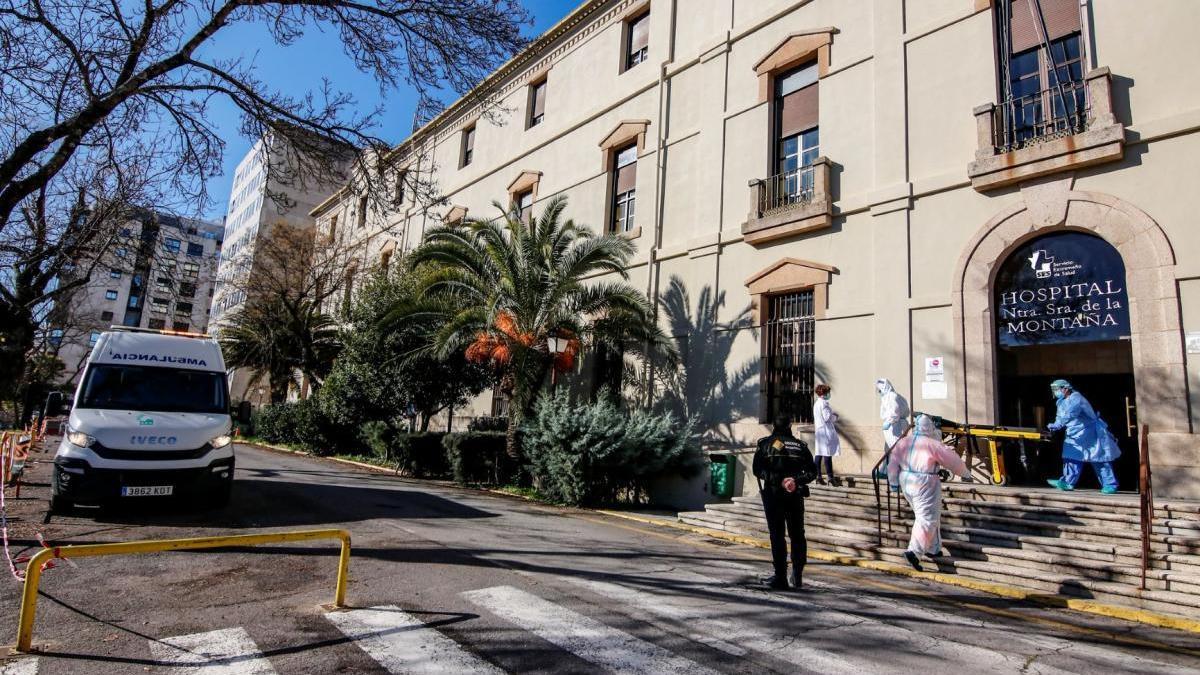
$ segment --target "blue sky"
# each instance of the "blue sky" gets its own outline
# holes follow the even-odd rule
[[[323,77],[328,78],[338,90],[353,92],[363,110],[370,110],[381,103],[385,106],[385,114],[376,133],[392,143],[399,142],[411,129],[415,99],[411,91],[404,89],[381,92],[377,83],[371,76],[359,72],[341,51],[341,42],[334,32],[323,32],[314,27],[291,46],[284,48],[275,45],[260,25],[234,24],[222,31],[204,55],[224,58],[241,56],[252,60],[257,76],[282,92],[299,97],[306,92],[319,88]],[[211,203],[204,211],[205,217],[218,221],[225,214],[234,170],[254,141],[240,136],[238,111],[224,101],[217,101],[211,107],[210,121],[226,141],[223,175],[213,178],[208,185]],[[535,23],[530,32],[532,36],[542,33],[577,6],[581,0],[525,0],[524,4],[534,16]]]

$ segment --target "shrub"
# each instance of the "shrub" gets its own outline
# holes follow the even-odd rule
[[[454,481],[463,484],[483,484],[498,485],[503,484],[514,472],[514,462],[508,458],[505,445],[506,435],[501,431],[492,431],[480,432],[473,431],[465,433],[454,433],[446,434],[442,441]]]
[[[468,431],[475,432],[486,432],[507,431],[508,418],[504,416],[484,416],[473,418],[468,424]]]
[[[401,470],[414,477],[420,478],[429,477],[447,477],[450,471],[443,445],[443,438],[446,434],[442,432],[418,432],[416,433],[401,433],[396,435],[392,445],[393,459]]]
[[[355,446],[355,439],[342,428],[335,425],[323,414],[316,401],[311,398],[293,402],[263,406],[254,415],[254,427],[257,435],[268,442],[292,445],[319,455],[325,455]]]
[[[636,501],[644,500],[649,479],[667,474],[694,475],[701,467],[700,453],[693,440],[693,422],[680,423],[669,413],[656,413],[642,410],[626,411],[611,397],[601,396],[594,401],[582,404],[573,403],[567,394],[561,392],[540,398],[531,418],[523,427],[523,449],[530,463],[529,469],[538,489],[550,499],[569,504],[584,504],[625,499]]]

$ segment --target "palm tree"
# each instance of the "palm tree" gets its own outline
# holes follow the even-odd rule
[[[635,250],[630,240],[614,235],[597,235],[572,220],[561,220],[567,201],[560,197],[551,201],[540,218],[528,223],[514,212],[492,221],[475,220],[428,230],[423,244],[412,254],[411,263],[428,267],[416,300],[395,308],[391,320],[436,315],[439,325],[433,333],[431,348],[443,356],[463,349],[469,359],[491,363],[498,371],[501,391],[510,398],[507,443],[509,456],[519,457],[515,431],[531,411],[538,391],[550,371],[568,371],[582,345],[605,344],[638,352],[674,353],[673,347],[655,321],[653,308],[642,292],[627,282],[626,264]],[[567,350],[552,355],[548,344],[551,337],[565,340]]]
[[[228,368],[245,368],[253,372],[255,381],[265,377],[269,380],[272,403],[279,403],[286,399],[288,386],[295,381],[297,371],[307,377],[314,388],[319,388],[341,346],[337,338],[337,324],[332,318],[321,312],[317,304],[309,301],[290,302],[265,298],[250,301],[231,316],[229,323],[221,329],[220,338],[224,357]]]

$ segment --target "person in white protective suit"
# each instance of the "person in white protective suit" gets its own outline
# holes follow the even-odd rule
[[[840,442],[836,427],[838,416],[832,409],[829,402],[832,388],[825,384],[820,384],[815,387],[815,399],[813,409],[813,416],[815,449],[814,456],[817,463],[817,482],[824,485],[826,481],[822,474],[827,474],[829,483],[835,486],[840,486],[840,480],[834,475],[832,463],[832,459],[840,453]]]
[[[885,451],[891,449],[906,430],[910,409],[907,400],[897,392],[890,381],[885,378],[881,378],[876,381],[877,392],[881,398],[880,413],[885,447]]]
[[[952,448],[942,443],[939,429],[928,415],[918,415],[914,432],[901,438],[892,449],[887,471],[889,486],[894,490],[901,490],[914,512],[914,523],[905,557],[911,566],[918,571],[923,570],[919,560],[920,555],[941,555],[940,522],[941,496],[941,479],[937,472],[943,468],[969,482],[971,478],[968,467]]]

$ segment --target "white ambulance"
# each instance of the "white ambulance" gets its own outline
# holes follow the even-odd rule
[[[62,511],[77,503],[97,504],[172,496],[190,497],[215,508],[229,501],[234,471],[234,455],[225,365],[218,342],[209,336],[137,329],[114,329],[99,336],[80,381],[56,457],[52,480],[52,511]]]

